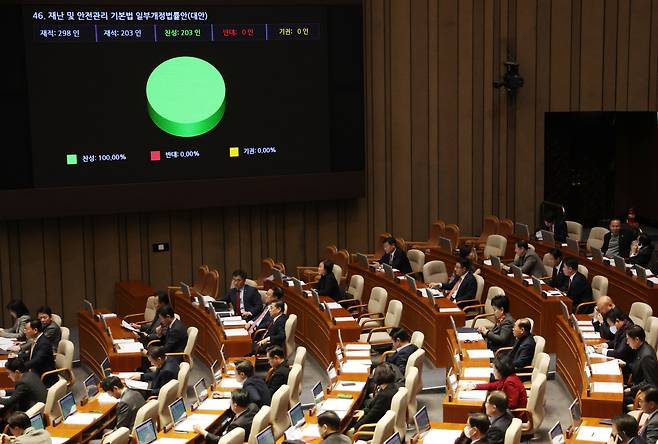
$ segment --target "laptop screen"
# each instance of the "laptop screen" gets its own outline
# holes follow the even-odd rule
[[[179,398],[172,402],[169,406],[171,417],[175,425],[186,418],[186,412],[184,402],[182,398]]]
[[[416,293],[417,290],[416,281],[413,277],[409,276],[406,277],[409,289],[413,292]]]
[[[396,432],[385,441],[384,444],[401,444],[401,441],[399,433]]]
[[[188,299],[192,300],[192,297],[189,285],[183,282],[180,282],[181,287],[184,293],[188,298]]]
[[[269,426],[267,428],[259,433],[258,434],[256,438],[257,444],[275,444],[275,441],[273,433],[272,428],[273,427]]]
[[[72,392],[69,392],[63,397],[58,401],[62,412],[63,419],[65,420],[72,414],[76,412],[76,406],[74,396]]]
[[[87,393],[88,396],[91,397],[95,396],[98,392],[98,386],[99,382],[98,379],[94,373],[93,373],[85,379],[83,383],[86,389]]]
[[[357,262],[362,266],[366,268],[368,267],[368,260],[367,256],[361,253],[357,253],[356,255],[357,259]]]
[[[577,397],[572,403],[569,408],[571,414],[572,422],[575,426],[576,422],[577,422],[581,420],[581,414],[580,407]]]
[[[560,301],[560,305],[562,312],[566,322],[567,321],[568,323],[570,316],[569,311],[567,305],[562,301]]]
[[[111,369],[110,365],[109,358],[106,357],[102,362],[101,365],[105,377],[109,376],[111,373]]]
[[[430,424],[429,417],[427,411],[426,406],[423,406],[416,414],[414,417],[414,421],[416,425],[417,431],[418,433],[422,433],[430,428]]]
[[[312,389],[313,399],[314,399],[316,403],[322,400],[323,398],[323,389],[321,381],[319,381],[314,385]]]
[[[563,437],[563,433],[560,422],[559,421],[550,429],[549,434],[550,438],[552,442],[556,442],[555,441],[557,437],[558,439]]]
[[[304,413],[300,402],[296,403],[288,412],[291,421],[291,425],[294,427],[300,425],[304,420]]]
[[[148,419],[148,420],[138,425],[135,430],[136,430],[137,442],[139,444],[149,444],[153,442],[157,439],[156,431],[152,419]]]
[[[45,426],[43,421],[43,417],[41,413],[38,413],[31,417],[30,418],[31,426],[35,429],[45,429]]]
[[[202,403],[208,397],[208,393],[206,384],[204,379],[202,377],[194,386],[194,391],[196,396],[199,403]]]

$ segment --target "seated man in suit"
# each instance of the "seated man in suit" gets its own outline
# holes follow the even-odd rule
[[[135,420],[136,413],[145,403],[144,397],[137,391],[126,388],[119,378],[115,376],[110,376],[101,381],[101,388],[112,397],[118,400],[116,411],[116,422],[113,430],[108,431],[110,432],[122,427],[132,430]]]
[[[268,388],[263,378],[259,377],[254,374],[254,368],[251,362],[246,360],[236,362],[235,372],[236,370],[236,379],[242,383],[242,388],[248,392],[250,401],[261,407],[264,405],[270,405],[271,401],[271,396]]]
[[[595,331],[599,332],[602,338],[609,340],[613,339],[615,334],[610,331],[610,327],[607,321],[607,315],[616,306],[613,301],[609,296],[600,296],[594,309],[592,323],[594,327]]]
[[[536,344],[531,329],[531,324],[529,318],[519,318],[514,324],[512,332],[515,338],[515,341],[512,349],[508,355],[516,371],[518,371],[524,367],[531,365],[534,357]]]
[[[469,260],[464,258],[457,259],[454,269],[454,273],[449,282],[445,284],[439,283],[430,283],[429,286],[436,289],[442,289],[448,292],[447,295],[450,299],[450,300],[458,302],[462,300],[473,299],[477,293],[477,283],[471,271],[471,264]]]
[[[612,419],[611,429],[612,427],[611,439],[618,444],[644,444],[648,441],[638,436],[638,428],[639,428],[637,420],[633,416],[626,414],[621,414]],[[643,432],[647,432],[647,428],[644,428]]]
[[[395,373],[391,365],[387,363],[382,363],[374,369],[373,380],[376,387],[373,398],[365,401],[363,410],[357,410],[354,415],[357,420],[353,430],[357,431],[362,424],[368,424],[375,423],[384,416],[385,413],[390,409],[392,399],[398,388],[395,384]]]
[[[269,312],[271,319],[272,319],[262,337],[259,341],[254,343],[255,353],[260,354],[272,346],[284,347],[286,338],[285,326],[288,316],[284,314],[285,306],[284,301],[276,301],[269,306]]]
[[[148,396],[157,396],[161,388],[170,381],[178,377],[179,364],[179,360],[175,359],[171,359],[166,356],[165,348],[161,346],[151,346],[148,350],[148,359],[151,365],[155,367],[155,371],[132,376],[130,379],[150,382],[150,387],[148,391]]]
[[[542,261],[534,250],[529,248],[529,243],[525,240],[518,240],[515,245],[515,259],[513,264],[521,269],[524,274],[540,278],[546,274],[546,271]]]
[[[648,415],[643,425],[639,434],[644,443],[655,443],[658,439],[658,389],[655,387],[649,387],[642,392],[640,406],[643,414]]]
[[[480,332],[487,342],[487,347],[495,352],[497,350],[502,347],[507,347],[512,345],[514,340],[513,333],[514,320],[509,311],[509,299],[504,295],[498,295],[491,299],[491,304],[495,320],[495,325],[490,329],[483,327],[478,327],[478,331]]]
[[[646,336],[644,329],[637,325],[635,325],[626,330],[627,342],[631,349],[635,350],[635,357],[633,361],[627,363],[620,360],[619,362],[622,367],[628,366],[632,377],[632,384],[624,390],[624,406],[633,403],[634,398],[638,391],[646,389],[649,386],[658,387],[658,361],[656,357],[656,352],[651,345],[645,342]]]
[[[235,270],[232,275],[232,281],[230,291],[220,300],[231,304],[236,315],[248,320],[259,315],[263,308],[262,299],[257,289],[246,284],[247,274],[241,270]]]
[[[470,413],[464,430],[460,436],[455,440],[455,444],[472,444],[476,443],[481,444],[488,444],[488,433],[490,426],[490,421],[486,414],[482,413]]]
[[[411,337],[407,331],[403,328],[392,329],[390,334],[393,344],[394,353],[386,356],[385,361],[396,368],[396,373],[399,372],[398,377],[404,377],[407,362],[412,354],[419,349],[416,345],[411,343]]]
[[[315,285],[315,289],[320,296],[328,296],[338,302],[341,298],[341,294],[339,285],[333,273],[334,263],[328,260],[325,260],[318,265],[318,272],[320,275],[320,279]]]
[[[61,339],[61,329],[52,319],[52,309],[48,306],[41,306],[36,310],[37,318],[41,321],[43,328],[43,334],[51,343],[53,348],[53,352],[56,352],[59,343]],[[9,347],[12,350],[18,350],[25,352],[31,348],[33,341],[29,339],[22,345]]]
[[[317,423],[319,432],[322,439],[321,444],[351,444],[352,440],[348,437],[340,432],[340,418],[334,411],[328,410],[317,416]]]
[[[188,337],[187,333],[187,329],[181,321],[175,317],[175,313],[171,305],[161,307],[159,316],[160,332],[158,339],[165,353],[179,353],[183,352],[187,344]],[[146,356],[148,352],[144,348],[141,353]],[[178,357],[174,359],[179,363],[182,359]]]
[[[564,262],[561,250],[557,248],[552,248],[548,253],[552,263],[553,262],[551,279],[548,283],[553,287],[563,292],[566,292],[568,288],[569,282],[568,278],[565,276],[563,268],[564,268]]]
[[[37,429],[33,428],[29,417],[24,412],[15,412],[8,418],[8,426],[9,432],[16,438],[12,442],[18,444],[50,444],[52,440],[49,432],[44,429]],[[3,440],[3,444],[11,442],[8,436],[5,436]]]
[[[397,247],[397,240],[393,237],[389,237],[383,240],[383,246],[385,253],[379,260],[379,264],[387,264],[404,274],[412,272],[411,266],[406,253]]]
[[[615,307],[608,312],[606,317],[610,332],[614,334],[613,339],[605,343],[595,345],[596,352],[628,362],[632,360],[634,353],[628,344],[626,333],[628,329],[634,325],[633,321],[618,307]]]
[[[162,328],[160,325],[160,312],[163,307],[171,305],[168,294],[164,292],[158,292],[158,300],[156,308],[156,313],[152,321],[141,325],[134,323],[129,324],[134,328],[139,329],[139,336],[141,341],[145,344],[153,340],[158,339],[158,336]]]
[[[610,221],[609,232],[605,234],[601,251],[607,258],[612,258],[616,255],[626,258],[629,258],[631,244],[635,237],[631,230],[623,228],[621,220],[619,218],[615,218]]]
[[[266,304],[260,314],[255,318],[247,322],[245,327],[249,332],[250,334],[259,329],[267,328],[272,319],[269,314],[269,308],[271,304],[277,301],[283,301],[284,293],[282,288],[278,287],[273,287],[266,291]]]
[[[268,358],[268,362],[271,368],[266,378],[266,382],[271,396],[283,385],[287,384],[290,368],[287,361],[284,349],[276,346],[268,349],[267,354]]]
[[[502,391],[497,390],[489,393],[485,402],[485,410],[490,422],[490,426],[486,434],[488,444],[503,444],[507,428],[510,426],[514,416],[507,410],[507,395]]]
[[[40,377],[45,373],[55,369],[55,364],[52,345],[47,337],[43,335],[43,326],[40,320],[34,319],[28,322],[25,326],[25,332],[27,339],[32,341],[32,345],[28,350],[20,352],[18,355],[23,361],[26,369],[34,372]],[[58,375],[53,373],[46,376],[44,383],[48,388],[58,381]],[[9,358],[17,357],[14,353],[10,353]]]
[[[567,225],[565,221],[556,219],[554,216],[550,215],[545,218],[545,219],[538,231],[541,230],[545,230],[553,233],[554,240],[561,243],[565,243],[568,236],[568,230]]]
[[[645,268],[647,268],[650,262],[654,252],[654,248],[648,235],[642,233],[632,242],[630,250],[630,255],[626,262],[630,264],[635,264]]]
[[[27,370],[22,359],[18,357],[7,360],[5,367],[7,370],[9,379],[15,384],[15,390],[9,390],[4,394],[4,390],[0,390],[0,403],[3,407],[3,411],[26,411],[39,402],[45,402],[47,395],[47,389],[37,374]]]
[[[592,288],[586,277],[578,271],[578,260],[574,257],[569,257],[565,259],[564,274],[570,280],[566,294],[572,301],[574,314],[579,304],[592,301]],[[588,308],[585,312],[590,313],[592,309]]]
[[[236,428],[241,428],[245,430],[245,442],[250,434],[253,421],[255,416],[259,412],[259,407],[251,400],[248,392],[243,388],[231,392],[230,410],[225,413],[227,419],[221,422],[218,435],[210,433],[198,424],[193,425],[194,431],[200,434],[205,438],[205,442],[209,444],[217,444],[222,436],[230,432]]]

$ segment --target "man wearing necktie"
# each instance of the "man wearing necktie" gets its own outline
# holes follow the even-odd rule
[[[453,276],[449,282],[445,284],[441,283],[430,283],[429,285],[431,288],[447,290],[449,299],[458,303],[461,300],[473,299],[477,293],[477,283],[471,271],[471,262],[466,258],[459,258],[455,265]]]
[[[257,289],[246,284],[247,274],[241,270],[235,270],[232,275],[232,281],[230,290],[222,300],[223,301],[232,305],[236,315],[248,320],[258,316],[263,311],[263,304],[261,296]]]
[[[643,413],[649,415],[644,424],[640,429],[638,434],[643,439],[645,443],[655,443],[658,439],[658,389],[654,387],[648,387],[642,394],[640,400],[640,406]]]

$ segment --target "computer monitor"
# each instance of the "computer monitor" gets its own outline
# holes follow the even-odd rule
[[[76,405],[74,396],[72,392],[68,392],[65,396],[58,400],[59,405],[62,413],[63,420],[66,420],[68,417],[76,412]]]
[[[414,416],[414,421],[416,428],[418,434],[421,434],[431,429],[430,421],[429,418],[426,406],[423,406]]]
[[[542,290],[541,285],[542,285],[541,280],[533,276],[532,277],[533,287],[537,293],[541,295],[542,294]]]
[[[440,249],[446,251],[450,253],[452,253],[453,249],[452,247],[452,243],[450,239],[444,237],[440,237],[439,240],[439,245]]]
[[[569,409],[572,421],[572,426],[576,428],[579,424],[580,426],[581,418],[581,411],[578,398],[577,398],[570,404]]]
[[[173,421],[174,425],[176,425],[186,419],[187,415],[183,399],[180,397],[173,402],[168,406],[171,417]]]
[[[432,307],[436,307],[436,302],[433,294],[429,288],[425,288],[425,292],[428,299]]]
[[[626,266],[625,259],[618,255],[614,255],[616,256],[613,256],[615,267],[624,272],[626,272]]]
[[[304,414],[301,403],[299,402],[293,406],[288,412],[292,427],[299,427],[304,424],[305,420]]]
[[[107,377],[111,375],[111,369],[109,359],[107,356],[102,362],[101,365],[101,367],[103,371],[104,377]]]
[[[368,268],[368,260],[367,256],[361,253],[356,253],[356,258],[357,264],[365,268]]]
[[[334,363],[330,362],[326,370],[329,381],[330,383],[330,387],[337,379],[337,374]]]
[[[602,262],[604,257],[601,250],[599,248],[591,246],[590,248],[592,255],[593,260],[597,261],[598,262]]]
[[[207,386],[204,379],[202,378],[193,385],[194,389],[195,395],[199,404],[200,404],[207,399],[208,395],[208,391]]]
[[[542,237],[542,241],[547,242],[553,244],[555,243],[554,236],[553,232],[546,230],[540,230]]]
[[[570,314],[567,305],[562,301],[560,301],[560,307],[562,312],[563,318],[564,316],[565,321],[569,322],[570,316]]]
[[[45,429],[45,426],[42,413],[38,413],[30,417],[31,426],[35,429],[42,430],[40,429]]]
[[[183,292],[187,297],[190,301],[194,301],[194,299],[191,293],[190,286],[187,284],[183,282],[179,282],[180,286]]]
[[[320,307],[321,301],[320,303],[320,298],[318,292],[314,289],[311,290],[313,303],[317,306]]]
[[[529,240],[530,234],[528,224],[518,223],[519,222],[515,223],[515,227],[514,232],[516,236],[522,239]]]
[[[502,268],[502,265],[499,257],[497,256],[491,256],[490,258],[492,266],[496,271],[500,272]]]
[[[514,280],[515,279],[519,281],[523,281],[523,274],[522,269],[515,265],[511,265],[510,268],[514,276]]]
[[[272,267],[272,270],[273,280],[277,282],[283,282],[283,275],[281,271],[278,268]]]
[[[647,281],[647,269],[639,265],[635,265],[634,267],[636,271],[637,274],[637,278],[644,283],[648,282]]]
[[[152,418],[138,425],[135,429],[137,444],[150,444],[157,440],[157,433]]]
[[[561,425],[559,421],[557,421],[557,423],[550,429],[549,434],[550,439],[553,444],[560,444],[564,442],[564,437]]]
[[[395,275],[394,276],[393,268],[389,265],[384,263],[383,265],[382,263],[386,277],[390,278],[391,280],[394,279]]]
[[[384,443],[385,444],[401,444],[401,440],[400,436],[398,432],[396,432],[388,438]]]
[[[323,382],[319,381],[313,386],[312,390],[312,394],[314,401],[316,404],[322,401],[324,397],[323,396],[323,388],[322,383]]]
[[[578,255],[580,250],[579,244],[577,240],[569,238],[567,238],[566,241],[567,245],[567,249],[573,252],[574,254]]]
[[[303,295],[303,287],[300,280],[294,277],[292,277],[292,281],[297,292],[301,295]]]
[[[94,315],[95,317],[95,312],[93,306],[91,302],[85,299],[83,299],[83,309],[87,310],[93,319]]]
[[[411,276],[407,276],[406,278],[408,287],[411,291],[412,293],[416,294],[417,290],[416,280],[412,277]]]
[[[275,440],[272,428],[272,426],[268,426],[268,427],[259,433],[257,434],[256,439],[257,444],[275,444]]]
[[[92,374],[87,377],[84,381],[83,384],[86,390],[88,396],[91,397],[96,396],[98,393],[98,389],[99,381],[97,377],[93,372]]]

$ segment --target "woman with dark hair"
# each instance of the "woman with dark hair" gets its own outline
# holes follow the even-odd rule
[[[354,427],[356,432],[361,425],[375,423],[384,416],[385,413],[390,409],[392,399],[398,389],[395,383],[395,373],[390,363],[383,363],[376,367],[373,373],[373,381],[376,387],[374,393],[373,398],[364,403],[364,408],[360,417],[357,412],[358,420]]]
[[[634,264],[647,268],[654,251],[654,247],[651,242],[650,238],[646,234],[642,233],[631,243],[630,257],[625,261],[630,264]]]
[[[626,362],[632,361],[633,357],[633,351],[628,345],[626,339],[626,331],[635,324],[631,321],[627,316],[620,308],[615,306],[607,314],[606,319],[610,328],[610,332],[614,335],[612,339],[606,343],[598,345],[595,347],[598,352],[608,356],[620,359]]]
[[[333,273],[334,263],[328,260],[325,260],[318,265],[318,272],[320,276],[319,280],[314,287],[320,296],[327,296],[337,301],[341,299],[339,284]]]
[[[463,389],[468,390],[502,390],[507,396],[509,409],[526,408],[527,404],[527,394],[524,385],[516,374],[513,364],[509,358],[495,358],[493,372],[495,380],[489,383],[473,384],[464,385]],[[525,413],[518,414],[514,415],[525,421]]]
[[[6,307],[14,321],[14,323],[12,327],[8,329],[0,329],[0,337],[16,339],[23,342],[26,338],[24,331],[25,325],[30,319],[29,311],[21,299],[14,299],[8,303]]]

